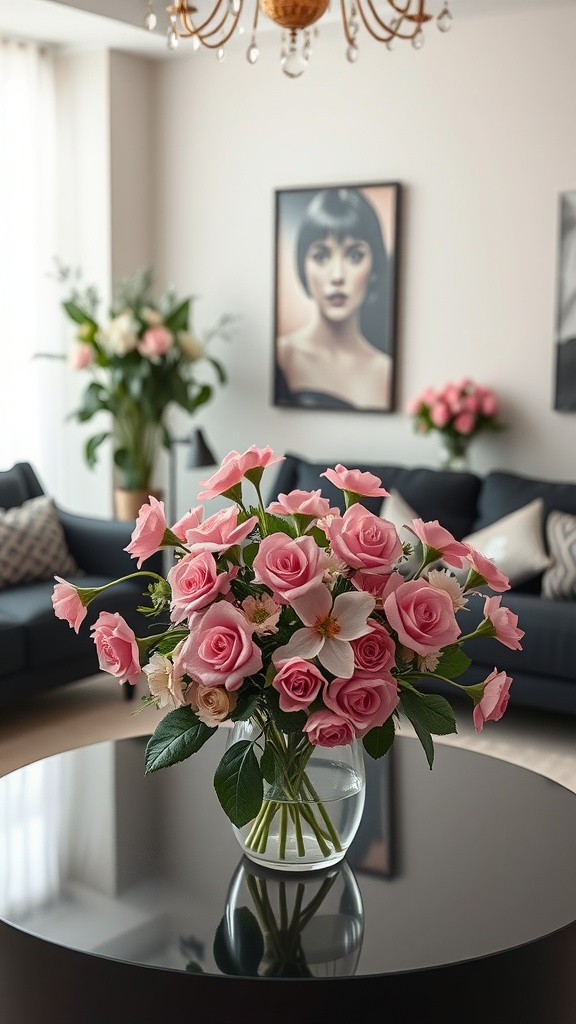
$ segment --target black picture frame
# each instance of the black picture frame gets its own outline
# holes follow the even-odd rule
[[[556,315],[555,336],[556,358],[554,404],[555,410],[576,412],[576,191],[561,193],[559,198]]]
[[[398,278],[402,185],[397,181],[281,188],[274,191],[275,236],[274,241],[274,310],[273,405],[285,408],[389,413],[395,411],[396,393]]]

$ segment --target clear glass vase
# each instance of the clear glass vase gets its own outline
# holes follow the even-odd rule
[[[335,866],[310,874],[280,875],[243,857],[230,883],[224,913],[214,944],[215,959],[223,973],[239,976],[296,978],[311,977],[342,977],[354,975],[361,950],[364,931],[364,914],[360,890],[354,874],[346,860]]]
[[[362,744],[358,739],[345,746],[328,748],[312,745],[303,733],[283,733],[270,724],[264,735],[262,727],[250,719],[235,723],[227,742],[228,749],[235,743],[248,740],[253,743],[256,756],[260,759],[266,747],[266,777],[275,781],[264,781],[264,798],[258,815],[241,828],[232,825],[236,837],[243,851],[250,860],[273,869],[295,872],[327,868],[342,860],[358,829],[364,808],[365,792],[365,770]]]
[[[439,464],[441,469],[458,472],[466,472],[470,470],[469,454],[468,453],[470,439],[463,435],[450,435],[440,433],[439,437],[440,443],[440,455]]]

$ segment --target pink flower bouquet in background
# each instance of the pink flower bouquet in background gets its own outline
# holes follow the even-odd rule
[[[360,740],[368,756],[380,759],[390,748],[404,716],[413,724],[431,769],[434,757],[433,736],[457,732],[453,707],[442,694],[421,690],[423,680],[447,682],[471,699],[476,730],[504,715],[512,679],[495,667],[483,683],[465,686],[456,681],[471,663],[464,649],[468,640],[483,635],[518,650],[523,634],[513,613],[501,606],[501,595],[510,585],[494,563],[454,537],[437,522],[414,520],[410,525],[414,544],[402,543],[393,524],[365,509],[363,498],[388,495],[377,476],[338,465],[322,474],[343,492],[345,512],[330,506],[320,491],[283,494],[265,508],[260,485],[265,468],[282,460],[269,449],[253,446],[244,453],[231,452],[214,475],[203,483],[199,500],[227,496],[231,505],[207,517],[202,504],[192,509],[176,524],[166,523],[163,503],[153,498],[142,507],[127,549],[138,563],[134,573],[147,581],[147,611],[153,620],[149,634],[137,638],[118,613],[102,612],[92,628],[101,668],[132,684],[145,672],[149,691],[142,699],[144,706],[167,709],[148,742],[144,768],[149,773],[182,761],[198,751],[224,721],[252,723],[253,737],[229,745],[216,770],[214,784],[221,806],[237,829],[253,822],[247,840],[248,850],[263,851],[275,816],[288,813],[282,800],[266,797],[267,784],[281,781],[292,802],[290,823],[298,831],[300,814],[327,858],[338,848],[338,836],[330,821],[329,809],[318,800],[313,813],[303,808],[311,790],[306,767],[315,747],[336,748]],[[53,593],[54,612],[78,631],[87,606],[97,592],[58,580]],[[141,562],[162,547],[173,550],[173,563],[165,578],[140,568]],[[483,619],[474,626],[458,621],[471,591],[484,592]]]
[[[464,379],[456,383],[448,383],[438,390],[429,387],[407,404],[407,412],[414,417],[415,430],[424,435],[436,430],[442,438],[448,457],[465,458],[470,441],[481,432],[505,429],[505,425],[498,421],[499,403],[497,396],[491,389],[478,385],[469,379]]]

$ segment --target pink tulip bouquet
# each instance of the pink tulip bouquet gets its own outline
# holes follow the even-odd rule
[[[438,390],[429,387],[407,404],[407,412],[414,417],[414,427],[418,433],[427,434],[434,430],[439,433],[449,455],[456,458],[465,457],[469,442],[480,433],[505,429],[504,424],[498,422],[499,402],[493,390],[476,384],[468,378],[455,383],[448,383]]]
[[[134,685],[144,672],[148,688],[142,704],[166,710],[146,746],[145,771],[149,773],[186,759],[198,751],[224,721],[249,721],[256,726],[254,738],[228,746],[216,770],[214,785],[222,807],[237,829],[254,821],[248,842],[265,849],[270,823],[281,807],[265,798],[265,781],[281,776],[294,800],[308,791],[306,765],[315,747],[335,748],[360,740],[367,754],[379,759],[390,749],[403,715],[412,723],[432,769],[434,752],[432,736],[457,732],[454,711],[445,696],[418,688],[424,679],[449,683],[472,699],[474,725],[479,732],[486,721],[500,719],[508,703],[511,678],[495,667],[483,683],[465,686],[456,681],[471,663],[463,648],[472,637],[490,637],[512,649],[521,649],[517,616],[501,605],[501,595],[510,585],[492,561],[454,537],[436,521],[413,520],[409,525],[415,544],[402,543],[394,525],[365,509],[364,498],[388,496],[377,476],[338,465],[321,474],[343,492],[345,512],[331,506],[319,491],[293,491],[264,506],[260,487],[264,469],[283,460],[269,449],[253,446],[242,454],[232,450],[215,474],[203,482],[198,501],[225,496],[232,504],[206,518],[203,504],[191,509],[178,523],[167,525],[163,503],[152,497],[141,509],[127,550],[137,562],[135,573],[148,580],[146,609],[156,623],[148,635],[137,638],[118,613],[102,612],[92,627],[101,669]],[[78,632],[89,603],[98,592],[58,579],[53,595],[54,612]],[[481,587],[484,594],[483,619],[465,633],[457,621],[470,593]],[[311,823],[320,847],[329,854],[339,842],[321,803]],[[173,550],[173,563],[164,578],[141,567],[144,560],[161,548]],[[248,484],[254,495],[250,504],[244,495]]]

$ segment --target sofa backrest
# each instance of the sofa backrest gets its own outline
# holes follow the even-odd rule
[[[360,464],[351,461],[347,468],[370,472],[378,477],[386,490],[396,489],[404,499],[418,514],[425,521],[437,520],[458,539],[471,532],[472,526],[478,515],[478,499],[482,484],[481,478],[471,473],[458,473],[419,467],[409,468],[391,464]],[[270,488],[269,500],[275,500],[279,493],[287,493],[295,489],[310,491],[319,489],[332,505],[344,510],[344,498],[342,492],[321,475],[326,469],[335,467],[335,462],[311,463],[297,455],[288,453],[278,469],[277,475]],[[382,504],[382,498],[368,498],[363,503],[373,514],[379,514]]]
[[[0,508],[7,509],[22,505],[24,501],[42,495],[44,491],[30,464],[26,463],[17,463],[11,469],[0,472]]]

